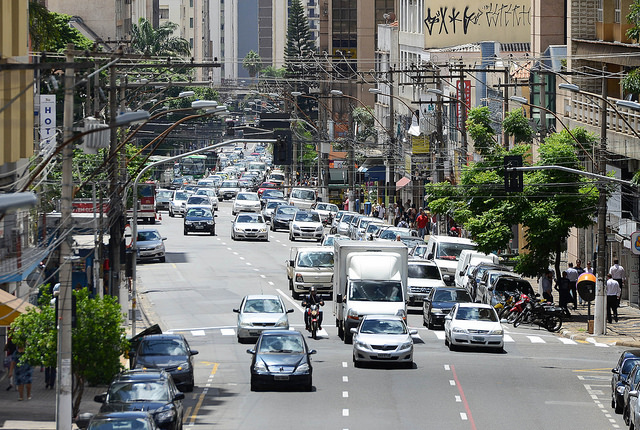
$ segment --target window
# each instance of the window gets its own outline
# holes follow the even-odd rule
[[[614,13],[614,23],[620,23],[621,21],[621,0],[615,0]]]
[[[190,18],[190,28],[193,28],[194,26],[194,18]]]
[[[169,9],[167,8],[160,8],[159,11],[159,19],[169,19]]]
[[[190,38],[189,43],[190,43],[190,47],[192,50],[194,45],[193,41],[193,38]]]
[[[194,0],[190,0],[190,7],[193,7],[194,5]]]

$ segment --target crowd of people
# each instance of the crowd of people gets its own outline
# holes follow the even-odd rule
[[[410,199],[405,203],[395,203],[387,209],[384,203],[379,203],[373,206],[372,211],[372,216],[388,221],[398,227],[417,229],[419,238],[430,234],[435,229],[436,217],[426,208],[421,207],[417,209],[416,205],[411,203]]]

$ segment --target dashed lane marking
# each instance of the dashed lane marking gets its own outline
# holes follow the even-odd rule
[[[192,330],[191,333],[192,336],[205,336],[205,331],[203,330]]]

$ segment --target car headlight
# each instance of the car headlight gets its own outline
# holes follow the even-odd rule
[[[497,329],[499,330],[494,330],[490,331],[490,333],[488,334],[495,335],[503,335],[503,330],[501,329]]]
[[[162,244],[158,245],[155,248],[155,250],[162,250],[164,249],[164,245]]]
[[[207,223],[207,225],[212,225],[214,224],[213,220],[208,220]]]
[[[256,362],[254,366],[254,371],[259,372],[267,372],[268,370],[265,363],[262,361],[256,361]]]
[[[309,372],[310,368],[309,364],[306,362],[302,363],[296,368],[294,374],[304,374]]]
[[[452,330],[452,332],[457,333],[467,333],[467,330],[463,328],[457,327],[453,327]]]
[[[190,366],[189,362],[182,362],[184,363],[180,363],[177,367],[177,370],[181,371],[184,370],[189,370]]]
[[[155,420],[158,424],[173,421],[175,417],[175,411],[172,409],[166,409],[168,410],[161,411],[155,414]]]
[[[351,308],[348,310],[347,317],[349,319],[359,320],[359,317],[356,310],[352,308]]]
[[[317,227],[316,230],[317,231],[323,231],[323,226],[321,225]]]
[[[292,224],[292,229],[294,230],[298,230],[299,232],[300,228],[297,224]]]
[[[185,221],[185,225],[192,225],[193,223],[192,221],[186,220]]]
[[[439,308],[431,308],[431,309],[430,313],[433,314],[442,314],[443,312],[443,310]]]
[[[288,327],[289,323],[288,324],[288,319],[286,316],[282,316],[278,321],[275,326],[278,327]]]
[[[264,228],[260,228],[259,232],[260,232],[262,233],[267,231],[266,227],[262,227]]]
[[[403,350],[412,348],[413,342],[407,342],[403,344],[402,344],[399,349]]]
[[[625,394],[624,393],[625,386],[623,385],[618,385],[616,388],[617,393],[621,395]]]
[[[298,282],[304,282],[302,274],[298,273],[297,273],[295,277],[295,281]]]
[[[245,231],[241,228],[234,226],[234,231],[238,232],[242,232]]]
[[[360,349],[366,349],[366,350],[370,349],[369,345],[367,343],[359,341],[355,341],[354,343],[355,347],[356,347]]]
[[[405,310],[401,309],[399,309],[396,313],[396,314],[394,315],[402,317],[406,322],[406,314]]]
[[[240,320],[238,324],[241,328],[246,328],[251,327],[252,324],[249,322],[243,321],[245,320]]]

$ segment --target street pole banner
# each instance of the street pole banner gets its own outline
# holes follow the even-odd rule
[[[56,132],[56,95],[40,95],[40,136],[41,140],[46,140],[54,136]]]

